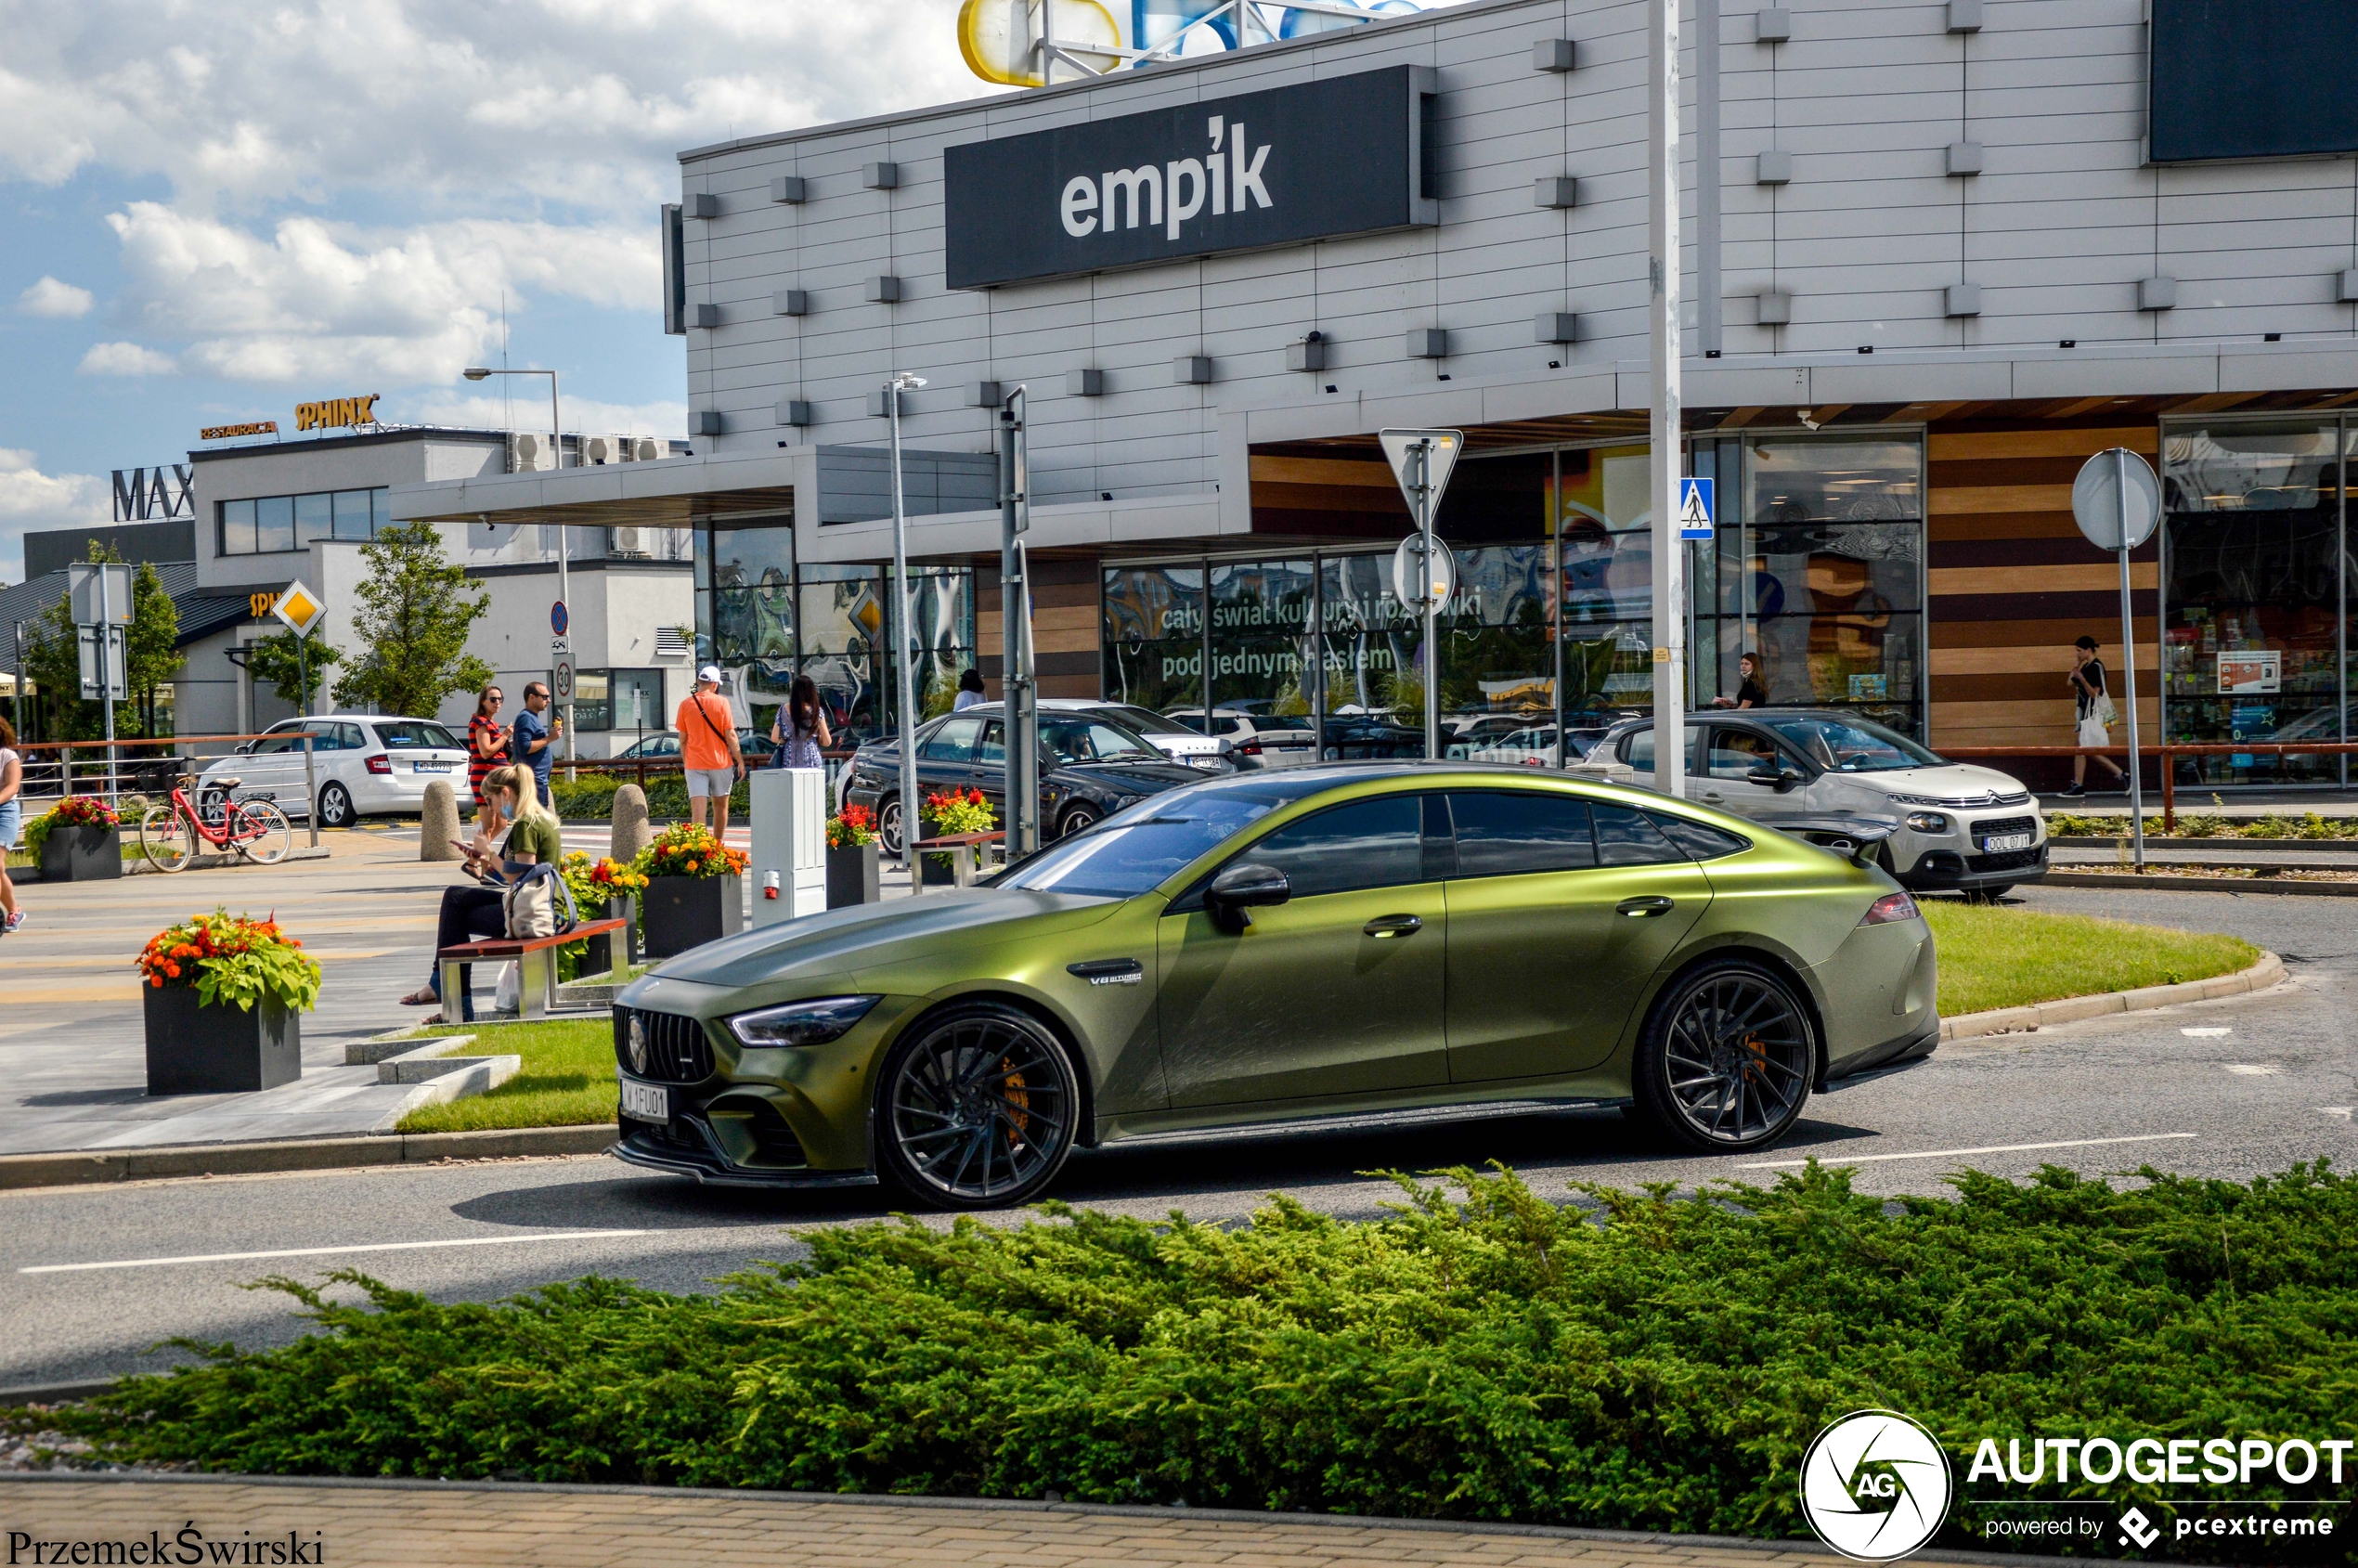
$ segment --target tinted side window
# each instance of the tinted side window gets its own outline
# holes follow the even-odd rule
[[[1633,865],[1686,861],[1687,853],[1672,843],[1648,815],[1633,808],[1599,802],[1592,808],[1600,862],[1606,865]]]
[[[1287,874],[1293,898],[1416,883],[1422,878],[1421,800],[1415,795],[1396,795],[1339,806],[1276,831],[1240,855],[1237,862],[1274,866]]]
[[[1693,859],[1703,861],[1738,852],[1751,847],[1751,841],[1730,832],[1665,813],[1647,813],[1667,837]]]
[[[946,721],[922,745],[919,755],[929,760],[964,761],[970,759],[981,726],[979,720],[971,719],[952,719]]]
[[[1624,738],[1620,745],[1620,760],[1640,771],[1651,771],[1654,762],[1654,736],[1652,729]]]
[[[1598,863],[1588,802],[1541,792],[1453,792],[1449,802],[1457,837],[1458,876],[1479,876],[1545,872],[1592,867]]]
[[[986,722],[976,759],[978,763],[1004,766],[1005,762],[1004,737],[1004,726],[999,719]]]

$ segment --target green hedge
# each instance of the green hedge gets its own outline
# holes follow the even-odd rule
[[[876,1223],[806,1233],[810,1261],[733,1276],[716,1295],[680,1296],[591,1278],[495,1304],[445,1304],[365,1281],[366,1305],[340,1305],[285,1279],[323,1330],[288,1347],[140,1380],[46,1422],[96,1440],[99,1457],[253,1472],[448,1476],[1025,1497],[1475,1519],[1777,1536],[1797,1536],[1795,1468],[1808,1440],[1833,1416],[1868,1405],[1911,1412],[1966,1456],[1983,1433],[2345,1435],[2358,1391],[2358,1186],[2320,1167],[2242,1185],[2146,1173],[2132,1191],[2049,1170],[2025,1186],[1968,1173],[1950,1201],[1855,1196],[1846,1173],[1811,1168],[1768,1189],[1715,1187],[1697,1199],[1582,1186],[1588,1206],[1553,1206],[1510,1177],[1452,1173],[1463,1195],[1414,1187],[1392,1218],[1354,1224],[1275,1199],[1244,1226],[1147,1222],[1045,1205],[1051,1224]],[[2120,1483],[2088,1494],[2154,1511],[2157,1488]],[[1949,1537],[1977,1539],[1979,1513],[1961,1501]],[[2270,1476],[2229,1495],[2280,1495]]]
[[[570,783],[560,774],[551,779],[551,792],[557,814],[565,821],[610,821],[614,797],[621,784],[632,781],[585,772]],[[652,776],[645,787],[650,815],[656,820],[685,820],[690,804],[683,775],[677,772]],[[731,793],[731,812],[741,820],[749,813],[749,784],[740,779]]]

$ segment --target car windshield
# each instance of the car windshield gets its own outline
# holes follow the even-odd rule
[[[992,880],[991,887],[1129,899],[1149,891],[1258,819],[1316,788],[1326,787],[1326,781],[1314,779],[1297,783],[1185,788],[1151,797],[1107,818],[1091,831],[1056,842]]]
[[[1143,736],[1164,734],[1200,736],[1201,731],[1183,726],[1161,715],[1134,706],[1123,706],[1102,710],[1106,715],[1128,729]]]
[[[1102,719],[1043,716],[1040,730],[1043,748],[1061,765],[1115,762],[1143,762],[1162,760],[1162,753],[1142,739]]]
[[[1818,766],[1833,771],[1856,773],[1945,765],[1942,758],[1918,744],[1868,720],[1797,715],[1766,719],[1762,721]]]
[[[382,745],[389,749],[460,749],[460,744],[449,730],[438,723],[421,721],[397,721],[373,720]]]

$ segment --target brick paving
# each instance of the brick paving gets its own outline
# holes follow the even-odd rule
[[[1414,1564],[1432,1568],[1754,1568],[1841,1562],[1833,1553],[1788,1544],[1498,1526],[1459,1526],[1180,1510],[656,1489],[129,1477],[99,1479],[32,1474],[0,1479],[0,1540],[18,1531],[41,1540],[149,1541],[151,1531],[177,1556],[176,1535],[191,1523],[210,1541],[302,1543],[306,1562],[432,1568],[700,1568],[793,1564],[799,1568],[951,1568],[954,1565],[1123,1564],[1123,1568],[1338,1568],[1356,1564]]]

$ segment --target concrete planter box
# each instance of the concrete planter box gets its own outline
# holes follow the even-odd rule
[[[880,846],[873,841],[863,845],[828,849],[826,856],[827,891],[826,907],[832,909],[880,901]]]
[[[39,862],[43,882],[52,883],[119,878],[123,875],[120,827],[57,825],[45,836]]]
[[[231,1004],[202,1005],[193,986],[143,987],[148,1085],[149,1095],[206,1094],[254,1092],[295,1081],[302,1075],[299,1016],[274,1000],[265,999],[249,1011]]]
[[[638,956],[633,916],[634,898],[628,894],[609,899],[603,917],[633,921],[632,926],[620,932],[597,935],[587,939],[587,951],[580,965],[580,974],[585,977],[603,976],[626,963],[636,962]],[[581,911],[584,921],[597,917],[587,911]]]
[[[730,875],[712,877],[688,876],[654,876],[646,891],[641,931],[646,957],[666,958],[740,931],[744,924],[741,876]]]

